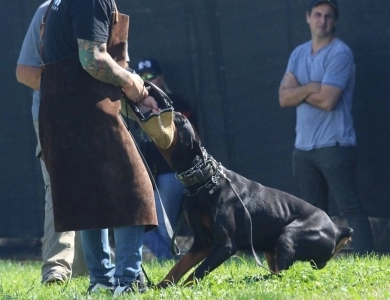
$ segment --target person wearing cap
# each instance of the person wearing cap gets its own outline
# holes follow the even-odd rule
[[[303,199],[327,212],[329,196],[333,197],[337,207],[342,216],[354,230],[353,242],[354,252],[358,254],[365,254],[372,251],[372,240],[370,224],[357,190],[356,171],[357,156],[356,149],[356,139],[351,112],[353,93],[355,81],[355,70],[353,54],[350,49],[345,43],[335,36],[335,29],[338,18],[339,8],[336,0],[311,0],[306,13],[306,20],[309,26],[311,34],[311,40],[297,47],[290,56],[286,72],[282,80],[279,91],[279,100],[281,107],[296,107],[296,131],[295,148],[293,152],[293,174],[297,178],[301,195]]]
[[[169,220],[173,229],[176,226],[180,211],[184,188],[182,184],[176,179],[174,172],[154,145],[144,132],[139,130],[140,147],[143,154],[155,180],[157,189],[155,191],[156,207],[159,227],[145,234],[144,239],[144,243],[158,260],[171,259],[173,258],[170,248],[170,238],[164,220],[159,198],[160,197]],[[172,93],[166,85],[161,67],[157,60],[150,58],[145,58],[138,61],[135,69],[142,79],[152,82],[166,93],[173,103],[174,110],[180,112],[188,118],[195,128],[194,116],[191,111],[189,106],[184,100]]]

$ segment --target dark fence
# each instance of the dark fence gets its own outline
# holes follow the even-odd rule
[[[291,173],[291,154],[294,139],[295,109],[280,109],[278,102],[278,86],[285,70],[289,54],[299,44],[310,38],[305,16],[307,1],[295,0],[234,1],[230,0],[163,1],[117,0],[118,8],[131,17],[129,48],[131,64],[143,56],[154,57],[161,61],[167,82],[171,90],[187,99],[197,113],[200,132],[207,151],[227,167],[263,184],[298,195],[296,184]],[[389,116],[390,100],[387,92],[389,77],[390,20],[386,13],[390,7],[390,2],[383,0],[340,0],[340,16],[337,33],[353,50],[355,57],[357,79],[353,111],[359,146],[358,150],[359,160],[358,174],[359,192],[371,217],[386,219],[390,217],[390,160],[389,153],[390,139]],[[0,52],[3,59],[0,85],[3,95],[3,108],[0,112],[0,141],[2,154],[0,160],[1,179],[0,184],[0,237],[40,237],[42,230],[44,197],[40,166],[34,156],[36,140],[33,130],[30,111],[31,101],[31,92],[16,82],[14,74],[15,66],[22,40],[32,16],[40,1],[29,0],[7,1],[7,7],[0,11],[0,15],[5,22],[0,31],[6,46],[2,47]]]

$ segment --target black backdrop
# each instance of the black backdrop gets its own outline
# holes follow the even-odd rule
[[[262,1],[244,0],[239,1],[227,0],[165,1],[117,0],[118,9],[131,16],[129,47],[132,67],[138,59],[145,56],[157,58],[161,62],[169,88],[186,99],[197,113],[199,130],[208,152],[227,167],[263,184],[299,195],[291,171],[291,152],[293,147],[295,116],[294,109],[281,109],[278,104],[278,86],[286,67],[288,56],[294,47],[310,38],[305,18],[306,0],[266,0]],[[390,2],[383,0],[339,0],[341,10],[337,33],[352,49],[355,55],[357,79],[353,111],[359,146],[358,151],[359,160],[358,173],[359,192],[371,217],[390,218],[390,160],[389,156],[390,132],[388,123],[390,103],[387,91],[389,83],[390,21],[386,12],[390,10]],[[3,43],[0,52],[2,58],[0,87],[3,102],[0,114],[0,232],[0,238],[9,237],[25,238],[38,237],[42,235],[44,194],[39,162],[34,157],[36,141],[31,120],[31,91],[16,82],[14,71],[22,40],[35,10],[42,1],[36,0],[7,1],[0,13],[3,24],[0,28]]]

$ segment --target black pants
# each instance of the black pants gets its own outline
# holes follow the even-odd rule
[[[347,147],[336,146],[304,151],[294,148],[293,155],[293,173],[298,181],[302,199],[323,210],[328,213],[329,196],[332,195],[335,201],[340,214],[346,219],[350,227],[354,228],[353,239],[354,252],[362,254],[372,251],[372,240],[370,224],[366,213],[363,208],[362,203],[357,191],[356,164],[357,160],[356,147]]]

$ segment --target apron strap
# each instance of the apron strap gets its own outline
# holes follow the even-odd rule
[[[40,28],[39,46],[40,49],[41,63],[42,68],[44,66],[43,61],[43,53],[44,49],[43,42],[44,33],[45,23],[46,19],[51,7],[54,2],[54,0],[51,0],[50,4],[49,4],[41,21]]]
[[[119,12],[117,8],[117,6],[115,2],[115,0],[112,0],[114,8],[115,22],[116,23],[119,21],[118,16],[119,16]]]

